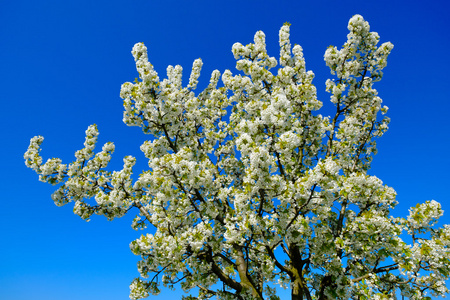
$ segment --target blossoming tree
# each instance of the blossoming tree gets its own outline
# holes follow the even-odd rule
[[[448,292],[444,282],[450,275],[450,226],[434,228],[443,212],[439,203],[428,201],[411,208],[408,218],[392,218],[388,213],[397,204],[395,191],[367,172],[376,149],[376,141],[388,128],[389,118],[379,116],[387,111],[372,84],[382,78],[387,57],[393,47],[391,43],[378,44],[379,36],[360,15],[350,18],[348,40],[340,50],[330,46],[325,53],[325,61],[335,79],[327,79],[326,87],[336,108],[334,116],[324,117],[316,112],[323,105],[316,97],[316,89],[312,82],[314,74],[306,70],[301,46],[290,44],[288,23],[279,31],[280,61],[267,54],[264,32],[255,33],[254,43],[244,46],[237,42],[232,48],[239,74],[213,72],[208,86],[200,93],[194,94],[202,65],[200,58],[194,61],[188,85],[182,86],[182,67],[168,66],[167,79],[161,80],[148,59],[146,47],[141,43],[135,45],[132,51],[141,80],[122,84],[121,96],[124,100],[124,122],[130,126],[140,126],[151,138],[140,147],[149,161],[149,169],[133,181],[131,176],[135,158],[125,157],[123,170],[111,172],[106,170],[115,146],[107,142],[99,152],[94,152],[98,134],[96,125],[88,126],[84,148],[75,153],[76,160],[68,165],[55,157],[44,162],[39,154],[42,136],[33,137],[25,155],[26,165],[38,173],[39,180],[60,186],[51,197],[60,206],[74,201],[74,213],[87,220],[94,214],[106,216],[110,220],[135,211],[137,215],[132,224],[134,229],[156,228],[131,243],[131,251],[142,258],[138,265],[141,277],[132,281],[130,298],[137,299],[158,293],[161,285],[171,288],[177,282],[187,291],[197,287],[198,299],[278,299],[276,285],[289,288],[293,299],[395,299],[397,293],[412,299],[427,299],[427,294],[442,295]]]

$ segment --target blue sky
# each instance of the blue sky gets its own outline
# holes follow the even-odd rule
[[[87,126],[96,122],[100,132],[99,144],[112,140],[117,145],[112,166],[120,169],[123,156],[131,154],[138,158],[137,174],[146,163],[138,148],[146,138],[137,127],[125,127],[122,121],[122,102],[119,96],[120,84],[138,77],[130,51],[136,42],[144,42],[148,47],[150,60],[163,78],[167,64],[180,64],[187,71],[184,77],[186,83],[194,59],[201,57],[204,63],[200,87],[205,86],[212,70],[235,69],[231,48],[234,42],[250,43],[256,30],[264,30],[270,55],[278,56],[278,30],[285,21],[291,22],[291,41],[303,47],[308,69],[314,71],[319,98],[330,108],[324,84],[330,73],[323,60],[323,53],[329,45],[341,46],[346,40],[348,19],[355,14],[361,14],[381,36],[381,41],[391,41],[395,46],[385,70],[385,77],[376,87],[387,106],[392,120],[389,131],[378,143],[379,154],[375,158],[371,172],[397,191],[399,204],[393,215],[406,216],[409,206],[431,199],[439,201],[447,213],[441,223],[450,223],[449,181],[450,113],[450,78],[449,74],[450,24],[447,1],[322,1],[254,1],[250,0],[206,1],[101,0],[55,1],[16,1],[0,2],[0,78],[2,111],[0,156],[2,160],[0,227],[0,299],[16,300],[29,299],[110,299],[128,299],[130,281],[138,275],[136,267],[137,258],[129,250],[129,243],[141,234],[130,228],[132,216],[110,222],[96,216],[88,224],[73,214],[71,204],[58,209],[49,198],[55,187],[39,182],[35,173],[24,166],[23,157],[31,137],[42,134],[45,138],[42,154],[45,158],[60,157],[66,162],[72,162],[74,152],[82,147]],[[181,291],[165,291],[155,299],[181,298]]]

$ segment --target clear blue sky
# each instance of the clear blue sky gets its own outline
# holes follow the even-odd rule
[[[200,82],[205,86],[212,70],[235,69],[231,48],[234,42],[249,43],[258,29],[266,32],[268,48],[272,55],[278,56],[278,30],[285,21],[291,22],[291,41],[303,46],[308,70],[313,70],[320,99],[329,107],[329,97],[324,90],[324,83],[330,72],[323,62],[324,51],[331,44],[341,46],[346,40],[348,19],[355,14],[361,14],[381,36],[381,42],[390,41],[395,45],[382,81],[376,86],[385,104],[390,106],[391,128],[379,142],[379,153],[375,158],[371,172],[397,191],[400,203],[394,212],[395,216],[406,216],[409,206],[433,198],[441,203],[446,213],[442,223],[450,223],[449,181],[450,113],[450,78],[449,74],[450,24],[448,1],[401,1],[389,0],[367,1],[251,1],[174,1],[133,0],[23,1],[0,1],[0,77],[2,112],[0,157],[2,158],[0,228],[0,299],[16,300],[127,299],[131,280],[138,275],[136,267],[137,258],[129,250],[129,243],[141,234],[130,228],[131,216],[111,222],[96,216],[88,224],[73,214],[71,204],[58,209],[49,198],[55,187],[37,181],[37,175],[25,167],[23,157],[31,137],[41,135],[45,136],[43,158],[60,157],[66,162],[72,162],[74,152],[82,147],[87,126],[96,122],[100,131],[100,142],[113,141],[117,147],[112,165],[119,169],[124,155],[133,154],[139,159],[137,173],[146,163],[138,148],[146,138],[137,127],[125,127],[122,121],[122,102],[119,96],[120,84],[138,77],[130,51],[136,42],[144,42],[149,49],[150,60],[163,78],[167,64],[180,64],[189,71],[195,58],[202,57],[204,66]],[[164,291],[157,299],[181,298],[181,291],[172,292]]]

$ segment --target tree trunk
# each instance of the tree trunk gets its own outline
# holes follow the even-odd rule
[[[291,298],[293,300],[303,300],[303,293],[299,283],[298,280],[296,280],[292,283]]]

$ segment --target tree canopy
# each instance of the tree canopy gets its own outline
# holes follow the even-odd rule
[[[93,214],[102,215],[111,220],[129,213],[136,213],[132,228],[152,231],[130,243],[131,252],[142,257],[137,267],[141,276],[131,283],[130,299],[140,299],[159,292],[161,285],[171,288],[178,282],[185,291],[195,290],[199,294],[186,299],[278,299],[276,287],[290,288],[293,299],[395,299],[398,292],[411,299],[427,299],[428,295],[443,295],[448,292],[445,281],[450,276],[450,226],[437,227],[438,218],[443,214],[440,204],[433,200],[412,207],[408,217],[390,217],[390,212],[397,204],[395,190],[368,173],[373,156],[377,153],[376,140],[388,130],[387,110],[373,85],[382,78],[393,45],[388,42],[378,45],[380,37],[359,14],[349,20],[347,41],[340,49],[330,45],[323,57],[333,76],[326,81],[326,88],[335,107],[335,115],[325,117],[317,112],[323,105],[317,98],[313,72],[306,70],[302,47],[290,43],[290,24],[282,25],[279,34],[280,55],[278,60],[267,53],[264,32],[255,33],[254,42],[245,46],[239,43],[232,45],[237,73],[213,71],[209,84],[202,92],[195,93],[202,66],[201,58],[194,61],[188,84],[183,88],[181,66],[168,66],[166,79],[161,80],[148,59],[146,46],[139,42],[132,50],[139,76],[134,83],[123,83],[120,94],[125,108],[123,120],[128,126],[138,126],[151,137],[140,146],[148,160],[149,169],[133,180],[132,173],[136,158],[125,156],[123,170],[111,172],[107,168],[115,148],[113,143],[106,143],[98,153],[94,151],[99,133],[95,124],[88,127],[84,147],[75,153],[76,160],[66,165],[58,158],[48,159],[44,164],[39,152],[44,137],[34,136],[25,155],[26,165],[38,173],[40,180],[59,186],[51,197],[59,207],[74,201],[74,213],[87,221]]]

